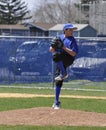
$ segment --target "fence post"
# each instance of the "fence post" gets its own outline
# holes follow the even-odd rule
[[[52,59],[52,86],[54,89],[54,63]]]

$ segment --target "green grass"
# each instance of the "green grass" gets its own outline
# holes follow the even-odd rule
[[[37,107],[51,107],[53,103],[53,98],[44,98],[38,97],[36,98],[0,98],[0,111],[3,111],[17,109],[30,108]],[[82,99],[62,98],[60,99],[62,103],[62,108],[69,109],[78,110],[91,111],[95,112],[106,113],[106,100],[88,99]]]
[[[72,81],[64,82],[63,87],[64,88],[68,88],[72,89],[76,88],[81,89],[96,89],[103,90],[101,89],[106,90],[106,86],[105,88],[106,84],[106,82],[95,82],[83,80],[74,80]],[[52,83],[48,82],[50,83],[39,83],[25,84],[14,84],[4,85],[0,85],[0,87],[6,87],[4,86],[13,87],[18,87],[19,88],[26,87],[37,88],[35,87],[39,88],[37,87],[44,88],[52,88]]]
[[[77,81],[64,82],[64,87],[69,88],[73,88],[86,89],[93,89],[106,90],[106,88],[105,85],[106,87],[106,82],[96,82],[88,81],[84,80],[86,81],[82,80],[75,80]]]
[[[23,88],[13,87],[7,87],[3,88],[5,87],[0,87],[0,93],[23,93],[38,94],[53,94],[53,90],[54,92],[53,88],[48,88],[50,89],[46,88],[41,88],[43,89],[39,88],[41,89],[35,88],[25,88],[21,87]],[[99,91],[98,91],[94,90],[96,91],[89,90],[88,91],[86,87],[85,90],[77,90],[69,89],[71,90],[66,89],[62,89],[61,94],[64,95],[81,95],[85,96],[83,95],[88,96],[105,96],[106,98],[106,91],[102,91],[101,90]],[[102,90],[104,90],[103,88]]]
[[[106,82],[101,82],[77,81],[74,81],[70,82],[65,82],[63,88],[71,88],[69,89],[62,90],[61,95],[76,95],[95,96],[102,96],[106,97]],[[42,98],[39,97],[35,98],[0,98],[0,111],[12,110],[17,109],[31,108],[38,107],[51,107],[54,99],[53,97],[47,98]],[[66,109],[79,110],[93,112],[106,113],[106,100],[90,99],[84,99],[66,98],[60,98],[60,100],[62,103],[62,108]],[[16,84],[10,85],[0,85],[0,93],[16,93],[43,94],[53,94],[53,88],[52,88],[50,83],[41,84],[41,83],[39,84],[25,84],[23,85],[19,84],[15,85]],[[76,126],[78,127],[70,126],[41,126],[23,126],[25,125],[19,126],[10,126],[0,125],[0,130],[105,130],[106,128],[106,127],[100,127]],[[39,87],[43,89],[39,89],[36,87]],[[81,90],[77,90],[78,89],[83,89]],[[72,90],[75,89],[77,89],[76,90]],[[23,88],[26,87],[28,88]],[[100,91],[95,91],[98,90]],[[32,88],[29,88],[30,87]],[[48,89],[49,88],[51,89]]]
[[[83,127],[79,126],[77,127],[75,126],[69,127],[71,126],[48,126],[42,127],[44,126],[9,126],[1,125],[0,128],[0,130],[106,130],[106,127],[85,127],[81,126]]]
[[[9,126],[1,125],[0,128],[0,130],[106,130],[106,127],[82,127],[84,126],[80,127],[82,126],[76,126],[78,127],[74,126],[69,127],[71,126],[43,126],[45,127],[41,126]]]

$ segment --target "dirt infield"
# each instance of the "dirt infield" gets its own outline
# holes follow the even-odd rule
[[[0,124],[5,125],[29,125],[50,126],[50,125],[53,126],[61,125],[62,126],[106,126],[106,114],[93,112],[89,112],[74,110],[69,110],[63,109],[55,110],[51,107],[37,107],[35,108],[25,109],[13,110],[0,112]],[[26,94],[6,93],[2,93],[0,96],[2,98],[15,97],[19,98],[20,97],[28,98],[29,97],[47,97],[47,96],[51,97],[54,95],[44,95]],[[106,99],[106,97],[102,97],[78,96],[71,95],[70,97],[68,94],[67,98],[84,98],[101,99]],[[61,96],[62,98],[62,95]],[[65,95],[64,96],[65,98]]]
[[[14,110],[2,112],[0,112],[0,124],[7,125],[27,125],[46,126],[44,125],[48,126],[52,125],[53,126],[61,125],[62,126],[106,126],[106,114],[97,113],[93,112],[86,112],[82,111],[68,110],[63,109],[57,110],[52,109],[54,108],[46,107],[40,107],[40,108],[22,109],[18,110]]]
[[[54,95],[49,95],[35,94],[30,94],[16,93],[0,93],[0,98],[27,98],[40,97],[54,97]],[[60,97],[67,98],[77,98],[90,99],[106,99],[106,97],[102,97],[92,96],[86,96],[72,95],[60,95]]]

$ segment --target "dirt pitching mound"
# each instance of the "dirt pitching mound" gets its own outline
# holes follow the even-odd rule
[[[13,110],[0,112],[0,124],[5,125],[30,125],[49,126],[47,125],[55,126],[59,125],[64,126],[106,126],[106,114],[92,112],[88,112],[73,110],[68,110],[64,109],[54,110],[53,108],[47,107],[40,107],[36,108],[27,109]]]

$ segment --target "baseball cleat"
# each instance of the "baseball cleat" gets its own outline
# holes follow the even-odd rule
[[[61,74],[55,78],[55,80],[60,81],[65,79],[68,78],[68,74],[64,74],[64,75]]]
[[[60,109],[60,103],[59,101],[56,105],[55,103],[51,106],[56,110]]]
[[[55,105],[54,108],[56,110],[60,109],[61,108],[57,105]]]

